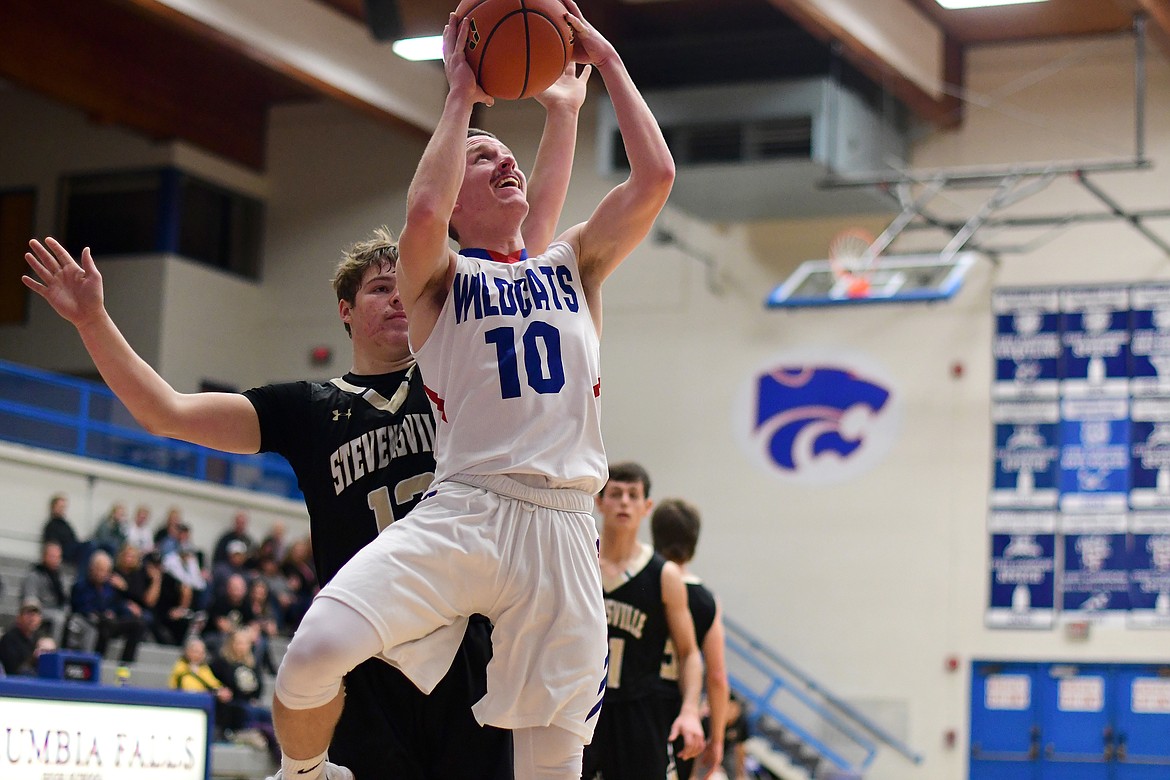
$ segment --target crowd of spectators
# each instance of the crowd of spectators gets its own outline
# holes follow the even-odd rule
[[[287,540],[285,526],[277,521],[259,542],[250,534],[248,513],[237,510],[209,554],[195,544],[179,507],[169,509],[163,521],[152,528],[150,507],[138,506],[131,515],[125,503],[116,502],[95,522],[92,534],[83,537],[69,518],[69,497],[59,493],[50,499],[48,519],[43,522],[40,559],[29,567],[19,584],[18,615],[0,626],[0,668],[8,675],[35,674],[36,658],[42,652],[60,647],[106,654],[112,640],[121,639],[120,661],[132,665],[142,640],[183,647],[193,638],[202,641],[213,660],[226,648],[230,658],[250,660],[259,673],[276,671],[270,648],[272,637],[291,634],[319,587],[308,538]],[[234,679],[225,681],[239,701],[248,686]],[[247,654],[233,646],[248,639]]]

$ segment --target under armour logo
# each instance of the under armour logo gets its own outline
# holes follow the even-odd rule
[[[338,422],[343,414],[340,410],[333,410],[333,421]],[[349,408],[344,411],[344,417],[348,420],[352,416],[352,412]]]

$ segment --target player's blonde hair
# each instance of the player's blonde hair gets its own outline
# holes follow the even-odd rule
[[[398,248],[392,232],[385,226],[380,226],[373,231],[369,239],[354,244],[346,250],[334,273],[331,283],[339,301],[344,300],[353,304],[365,273],[371,267],[381,268],[388,265],[392,270],[396,266],[398,259]],[[352,334],[349,323],[343,323],[347,334]]]

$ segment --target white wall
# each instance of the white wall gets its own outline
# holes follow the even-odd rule
[[[249,514],[248,531],[259,541],[277,520],[285,524],[289,540],[308,535],[308,518],[302,502],[226,487],[0,442],[0,480],[4,493],[4,512],[0,514],[0,543],[6,556],[38,559],[42,526],[48,518],[49,498],[55,494],[64,494],[69,502],[67,517],[81,538],[88,538],[114,502],[123,502],[132,516],[136,506],[144,505],[151,509],[151,528],[161,524],[170,508],[178,508],[192,531],[192,542],[209,556],[219,536],[230,527],[234,513],[242,509]]]
[[[770,312],[763,307],[764,296],[802,260],[823,255],[840,220],[711,225],[669,209],[662,222],[720,264],[719,293],[707,288],[701,266],[676,247],[645,243],[607,283],[603,375],[605,434],[611,458],[644,461],[655,477],[654,496],[683,495],[701,507],[707,525],[695,569],[721,594],[727,611],[843,697],[879,711],[927,758],[916,768],[894,754],[882,754],[869,776],[873,780],[958,780],[965,777],[969,660],[978,657],[1143,661],[1165,656],[1165,633],[1095,629],[1087,642],[1072,643],[1059,631],[989,631],[982,625],[987,593],[988,538],[985,527],[990,474],[991,291],[995,286],[1167,278],[1170,260],[1126,225],[1108,224],[1071,228],[1028,254],[976,266],[959,296],[949,303]],[[236,291],[224,308],[255,306],[236,332],[189,362],[212,365],[216,378],[242,385],[278,378],[336,375],[348,367],[343,357],[320,371],[306,365],[307,348],[319,343],[349,353],[327,281],[341,249],[379,224],[399,226],[405,189],[422,148],[358,116],[335,108],[307,107],[275,112],[271,133],[267,235],[260,295]],[[1089,53],[1091,58],[1014,94],[996,110],[971,110],[962,129],[925,138],[914,153],[916,167],[981,165],[1041,159],[1123,157],[1132,151],[1132,77],[1128,45],[1117,41],[1103,46],[996,48],[973,52],[968,69],[970,89],[988,95],[1064,55]],[[780,354],[857,355],[885,369],[903,406],[901,430],[887,458],[860,478],[827,488],[783,482],[754,466],[737,442],[738,395],[755,370]],[[1170,203],[1170,67],[1156,54],[1149,71],[1148,143],[1153,172],[1100,176],[1102,185],[1131,207],[1166,208]],[[529,168],[539,130],[541,110],[527,104],[501,104],[484,114],[479,124],[502,135]],[[611,183],[599,180],[592,158],[592,113],[587,113],[564,225],[583,219]],[[1088,210],[1094,203],[1066,181],[1018,208],[1028,213]],[[169,379],[191,382],[177,362],[184,344],[163,346]],[[939,208],[967,215],[978,192],[945,198]],[[908,246],[942,246],[938,236],[915,234]],[[957,747],[943,744],[947,729],[958,730]],[[950,654],[962,660],[957,673],[944,669]],[[881,228],[881,215],[853,221]]]

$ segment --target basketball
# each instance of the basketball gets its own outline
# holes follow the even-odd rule
[[[470,16],[471,23],[466,45],[466,56],[481,88],[492,97],[509,100],[525,98],[541,93],[555,82],[563,72],[570,59],[572,33],[563,16],[568,11],[559,0],[462,0],[456,11],[458,21]]]

